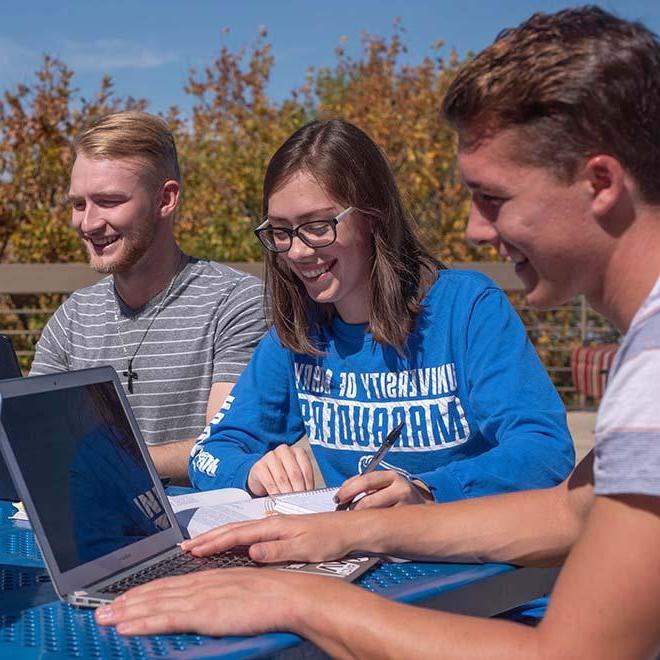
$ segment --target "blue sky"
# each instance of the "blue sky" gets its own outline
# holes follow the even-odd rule
[[[454,46],[460,55],[483,48],[503,28],[516,24],[536,10],[552,11],[568,6],[567,2],[548,0],[186,0],[127,0],[87,1],[3,0],[0,27],[0,91],[13,87],[19,82],[31,81],[44,53],[59,57],[76,72],[74,82],[84,97],[93,94],[103,73],[112,75],[118,95],[148,98],[151,111],[161,111],[176,103],[187,113],[192,103],[183,90],[191,66],[200,69],[212,62],[224,42],[232,51],[255,43],[260,27],[266,25],[275,60],[269,91],[273,98],[283,99],[291,89],[302,84],[307,67],[329,65],[335,61],[334,50],[345,36],[348,52],[358,53],[362,32],[390,36],[394,19],[401,18],[411,63],[422,59],[436,40],[444,40],[447,51]],[[598,4],[626,18],[640,20],[660,34],[660,3],[656,0],[607,0]]]

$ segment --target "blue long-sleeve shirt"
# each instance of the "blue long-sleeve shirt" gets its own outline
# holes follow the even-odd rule
[[[509,491],[550,486],[565,478],[575,462],[572,442],[566,426],[565,409],[527,337],[523,325],[502,291],[488,278],[476,272],[444,270],[424,300],[424,308],[407,342],[404,357],[392,348],[378,344],[364,325],[349,325],[337,318],[320,336],[325,355],[318,357],[295,354],[281,345],[274,330],[264,337],[228,400],[195,445],[189,466],[190,479],[196,488],[245,487],[250,469],[258,459],[281,443],[293,444],[306,433],[327,485],[336,485],[362,471],[389,431],[403,419],[405,428],[381,465],[426,482],[437,502]]]

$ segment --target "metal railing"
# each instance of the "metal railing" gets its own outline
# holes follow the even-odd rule
[[[491,278],[508,293],[558,390],[568,405],[580,405],[571,377],[570,356],[573,347],[598,338],[611,336],[613,329],[604,319],[591,310],[582,296],[562,306],[542,312],[530,309],[525,303],[520,280],[516,277],[513,265],[508,263],[461,262],[452,264],[453,268],[478,270]],[[82,287],[91,285],[103,277],[84,264],[0,264],[0,332],[14,337],[22,368],[28,370],[34,353],[34,346],[46,321],[68,294]],[[228,264],[235,268],[261,277],[263,273],[262,262],[241,262]]]

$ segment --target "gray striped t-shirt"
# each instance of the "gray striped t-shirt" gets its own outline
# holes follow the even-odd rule
[[[151,444],[167,443],[197,436],[205,428],[208,397],[213,382],[236,382],[265,330],[263,307],[263,283],[259,279],[217,263],[188,257],[188,262],[176,278],[171,290],[146,335],[146,331],[165,294],[165,289],[137,311],[128,308],[117,294],[111,276],[104,278],[94,285],[77,291],[69,297],[48,322],[38,343],[30,375],[108,365],[114,366],[126,390],[127,379],[123,372],[144,335],[144,339],[133,361],[133,369],[139,376],[133,383],[133,394],[126,392],[146,441]]]
[[[653,290],[635,316],[614,361],[604,398],[600,404],[595,432],[594,489],[598,495],[633,494],[660,496],[660,277]]]

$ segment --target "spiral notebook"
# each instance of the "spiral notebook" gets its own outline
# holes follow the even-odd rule
[[[336,507],[333,497],[339,488],[325,488],[279,495],[272,497],[275,511],[280,513],[297,514],[316,513],[334,511]]]

